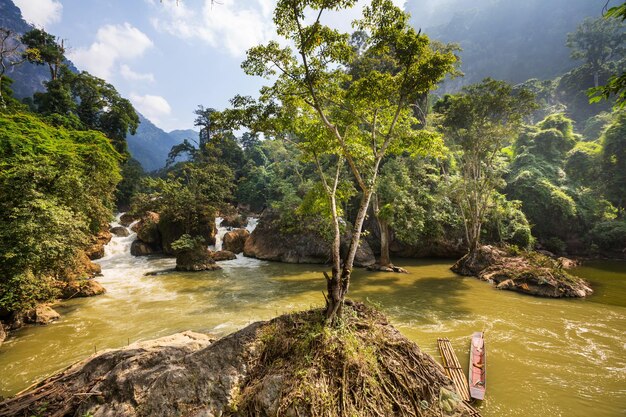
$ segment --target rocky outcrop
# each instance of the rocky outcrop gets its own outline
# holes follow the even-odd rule
[[[89,246],[85,249],[85,253],[89,259],[94,260],[102,258],[104,255],[104,246],[109,243],[112,237],[111,232],[107,231],[102,231],[93,237]]]
[[[88,297],[104,294],[106,291],[102,285],[93,279],[81,280],[69,282],[59,282],[57,286],[59,289],[61,294],[61,298],[66,299]]]
[[[137,233],[137,243],[132,243],[131,252],[134,256],[143,256],[156,253],[163,253],[167,255],[175,255],[175,251],[172,247],[173,243],[185,234],[201,237],[206,245],[214,244],[216,231],[215,224],[215,219],[207,217],[198,221],[198,224],[187,232],[183,223],[164,218],[157,213],[151,212],[146,212],[136,224],[131,229]]]
[[[220,224],[220,227],[243,228],[247,225],[247,217],[239,214],[229,215],[224,216]]]
[[[223,250],[219,251],[209,251],[209,256],[216,262],[231,260],[233,260],[237,258],[236,254],[230,251],[226,250]]]
[[[216,265],[213,252],[207,249],[206,245],[203,238],[199,236],[191,236],[185,233],[182,237],[171,245],[175,251],[176,263],[176,270],[194,272],[198,271],[217,270],[222,268]]]
[[[253,257],[264,260],[277,261],[288,263],[306,263],[315,264],[331,262],[331,244],[314,232],[292,233],[283,233],[277,225],[270,219],[263,217],[260,222],[245,243],[243,252],[246,257]],[[364,267],[375,263],[374,254],[366,241],[362,239],[355,260],[354,265],[358,267]],[[350,237],[347,233],[342,240],[342,253],[347,252]]]
[[[101,274],[101,266],[91,261],[85,252],[79,252],[75,258],[72,261],[67,263],[67,265],[59,275],[59,280],[67,282],[92,278]]]
[[[249,231],[243,228],[239,228],[226,233],[223,238],[223,248],[236,254],[243,252],[245,245],[246,241],[250,235]]]
[[[145,243],[152,245],[159,245],[161,242],[161,237],[158,226],[159,225],[160,217],[157,213],[151,212],[147,212],[136,225],[135,225],[133,229],[137,234],[137,238]]]
[[[356,254],[354,262],[354,266],[359,267],[367,267],[375,263],[375,256],[371,248],[366,240],[361,239]],[[346,234],[342,239],[341,244],[341,251],[342,257],[346,256],[348,251],[349,247],[350,234]]]
[[[132,242],[130,250],[131,255],[136,256],[146,256],[154,254],[160,253],[160,248],[155,248],[149,244],[146,243],[140,240],[136,240]]]
[[[446,416],[451,417],[469,416],[468,408],[455,396],[450,394],[452,384],[435,361],[391,326],[382,315],[360,310],[355,306],[348,323],[342,329],[319,332],[323,315],[320,310],[286,315],[267,322],[256,322],[235,333],[215,341],[209,336],[188,332],[153,341],[133,344],[123,349],[106,351],[76,364],[0,405],[0,417],[37,414],[43,408],[47,415],[155,417],[175,416],[260,416],[309,417],[313,415],[342,416],[346,408],[355,416],[371,416],[416,415],[416,409],[422,417]],[[350,334],[349,342],[342,337],[348,330]]]
[[[0,322],[0,347],[6,339],[7,337],[7,333],[2,322]]]
[[[593,293],[588,283],[583,280],[568,273],[563,269],[570,264],[563,260],[556,260],[536,252],[510,252],[504,249],[486,245],[479,248],[474,257],[467,255],[462,258],[452,267],[453,271],[465,276],[475,276],[491,283],[498,289],[510,290],[538,296],[555,298],[568,297],[585,297]]]
[[[127,227],[129,227],[135,220],[139,220],[135,216],[129,213],[125,213],[120,216],[119,222],[122,226]]]
[[[110,228],[110,232],[114,235],[118,237],[128,237],[130,234],[129,230],[126,227],[122,226],[118,226]]]
[[[14,315],[7,325],[8,325],[8,330],[14,330],[29,324],[40,325],[46,325],[61,318],[59,314],[47,304],[40,304],[34,308],[24,312],[16,313]]]

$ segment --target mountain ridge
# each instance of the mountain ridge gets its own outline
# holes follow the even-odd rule
[[[158,127],[148,119],[136,110],[141,122],[135,135],[127,135],[126,139],[131,156],[140,162],[145,171],[153,171],[165,167],[167,156],[172,146],[181,143],[184,138],[192,132],[197,135],[193,130],[172,131],[176,133],[171,135]],[[35,92],[45,92],[44,83],[50,79],[49,70],[45,67],[25,62],[18,66],[10,67],[5,75],[13,80],[11,87],[16,98],[22,99],[32,97]],[[20,35],[36,27],[25,21],[19,8],[10,0],[0,0],[0,26],[11,30]],[[73,72],[80,72],[69,59],[66,63]]]

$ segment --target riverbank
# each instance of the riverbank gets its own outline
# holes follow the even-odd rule
[[[453,261],[394,259],[395,263],[407,269],[409,274],[374,273],[355,268],[350,298],[376,303],[399,330],[427,353],[438,358],[437,337],[449,337],[465,368],[468,337],[475,330],[485,330],[489,343],[490,390],[480,412],[486,417],[506,417],[530,414],[613,417],[626,407],[626,399],[622,393],[626,366],[623,336],[626,332],[626,263],[592,264],[576,269],[574,273],[590,280],[597,292],[586,300],[564,300],[544,299],[496,290],[475,278],[458,277],[449,270]],[[61,319],[49,326],[24,328],[12,335],[0,349],[0,395],[8,397],[46,376],[90,355],[108,348],[119,348],[140,340],[149,340],[187,330],[223,336],[256,321],[267,320],[286,312],[309,309],[312,304],[322,302],[323,266],[282,264],[241,257],[221,263],[223,270],[203,273],[171,273],[155,276],[144,276],[144,272],[174,268],[174,260],[162,258],[135,258],[118,250],[99,261],[104,271],[100,281],[109,291],[96,298],[69,300],[60,307]],[[109,249],[121,243],[114,237]]]

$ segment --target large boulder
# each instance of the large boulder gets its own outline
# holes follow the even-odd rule
[[[131,245],[130,251],[132,256],[146,256],[154,254],[160,253],[160,249],[155,247],[140,240],[134,240]]]
[[[345,309],[352,308],[341,329],[329,328],[321,332],[324,317],[320,309],[278,317],[272,321],[254,323],[237,332],[215,341],[208,336],[187,332],[94,355],[47,379],[15,397],[0,404],[0,417],[37,414],[43,408],[47,415],[153,417],[178,416],[234,417],[259,416],[310,417],[314,415],[343,415],[347,408],[355,416],[378,415],[383,416],[408,415],[457,417],[470,415],[468,407],[453,393],[452,383],[435,360],[393,328],[382,315],[370,312],[358,305],[353,307],[347,304]],[[350,339],[343,337],[348,331]]]
[[[105,293],[106,291],[99,282],[92,279],[87,280],[82,280],[67,282],[60,282],[58,286],[61,292],[61,298],[65,299],[87,297],[100,295]]]
[[[243,252],[246,241],[250,235],[247,229],[239,228],[226,233],[223,238],[223,249],[230,251],[236,254]]]
[[[27,324],[46,325],[59,319],[60,315],[48,305],[44,304],[38,304],[36,307],[24,312],[16,313],[9,324],[9,329],[17,329]]]
[[[161,237],[161,245],[163,253],[174,256],[175,252],[171,244],[186,234],[202,237],[207,246],[215,243],[215,233],[216,235],[215,219],[207,217],[198,223],[199,224],[187,233],[183,224],[179,222],[166,219],[162,219],[158,226]]]
[[[365,239],[361,239],[355,255],[354,266],[359,267],[366,267],[370,266],[374,264],[376,260],[373,251],[368,243]],[[349,244],[351,237],[351,233],[347,233],[342,237],[341,244],[341,251],[342,257],[346,256],[349,249]]]
[[[2,345],[7,336],[7,333],[2,322],[0,322],[0,346]]]
[[[132,228],[137,234],[137,238],[142,241],[149,244],[156,245],[161,244],[161,237],[159,231],[159,224],[160,218],[159,214],[152,212],[146,212],[139,222]]]
[[[230,251],[226,250],[222,250],[220,251],[209,251],[209,255],[214,261],[218,262],[222,261],[233,260],[237,258],[236,254]]]
[[[85,253],[89,259],[94,260],[102,258],[104,255],[104,246],[110,242],[112,235],[108,230],[99,232],[96,236],[92,237],[89,246],[85,249]]]
[[[261,219],[255,229],[245,243],[243,252],[244,256],[273,261],[278,261],[288,263],[307,263],[312,264],[327,263],[331,261],[331,243],[322,238],[319,234],[309,231],[298,233],[284,233],[272,218],[266,216]],[[355,266],[365,266],[373,264],[375,260],[373,253],[366,241],[362,239],[355,260]],[[350,234],[346,234],[342,240],[342,252],[346,252]]]
[[[239,214],[229,215],[224,216],[220,224],[220,227],[243,228],[247,225],[247,217]]]
[[[200,236],[192,237],[188,235],[183,235],[183,237],[174,244],[175,248],[176,264],[176,270],[194,272],[198,271],[217,270],[222,269],[215,262],[211,252],[206,247]]]
[[[126,227],[122,226],[111,227],[110,231],[112,234],[118,237],[128,237],[130,234],[130,232]]]
[[[564,268],[571,265],[563,259],[557,260],[536,252],[522,252],[511,249],[505,249],[486,245],[479,248],[472,257],[468,254],[455,263],[451,269],[461,275],[474,276],[491,283],[498,289],[509,290],[538,296],[555,298],[570,297],[582,298],[594,293],[588,283],[582,279],[566,272]]]
[[[131,225],[135,220],[137,220],[136,216],[133,215],[129,213],[125,213],[120,216],[119,222],[122,226],[127,227]]]

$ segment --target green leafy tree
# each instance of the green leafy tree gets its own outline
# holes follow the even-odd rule
[[[38,112],[53,118],[61,116],[75,128],[86,130],[97,130],[105,134],[111,141],[116,149],[123,154],[127,153],[126,142],[125,138],[128,133],[134,134],[139,124],[139,118],[132,105],[128,100],[123,98],[112,85],[99,78],[93,76],[86,72],[75,74],[63,66],[58,77],[46,83],[47,92],[36,93],[34,99]]]
[[[390,244],[394,239],[408,245],[418,245],[425,242],[433,242],[448,234],[447,238],[452,239],[452,228],[456,228],[454,208],[445,192],[445,184],[441,177],[439,165],[431,158],[414,158],[407,156],[400,156],[387,161],[381,169],[381,174],[373,201],[372,206],[380,235],[380,254],[379,264],[384,266],[393,267],[390,258]]]
[[[333,0],[326,2],[291,0],[280,0],[273,15],[278,34],[294,46],[283,47],[276,41],[249,49],[243,67],[247,74],[275,78],[273,86],[262,89],[262,100],[278,100],[285,109],[286,124],[305,153],[316,165],[330,209],[334,233],[332,245],[332,274],[327,277],[327,321],[332,322],[338,316],[349,288],[350,278],[363,224],[377,181],[381,161],[386,155],[408,149],[428,149],[436,139],[436,135],[413,129],[417,122],[411,106],[448,73],[452,72],[456,58],[452,53],[433,49],[427,36],[418,33],[408,25],[407,15],[387,0],[375,0],[365,8],[363,18],[357,24],[357,28],[370,33],[364,47],[375,56],[383,56],[392,64],[387,68],[370,66],[355,77],[350,74],[349,67],[356,57],[355,49],[350,45],[350,36],[324,25],[321,20],[327,12],[352,7],[355,0]],[[348,165],[361,194],[347,254],[342,260],[340,252],[341,233],[338,205],[338,193],[344,162]],[[335,165],[330,176],[323,167],[324,158]],[[311,23],[304,17],[310,13],[315,17]]]
[[[138,160],[129,157],[122,165],[121,170],[122,179],[118,185],[116,195],[116,200],[117,206],[120,211],[128,211],[133,197],[142,190],[140,186],[142,180],[146,175],[146,174]]]
[[[599,87],[599,73],[604,64],[609,61],[622,58],[625,49],[626,34],[624,30],[624,26],[621,21],[614,19],[594,18],[587,18],[578,26],[575,32],[568,34],[567,45],[572,50],[571,55],[574,60],[583,60],[591,69],[594,74],[594,87]]]
[[[602,147],[601,158],[602,170],[605,183],[607,198],[619,209],[620,217],[624,217],[626,210],[626,113],[620,112],[616,117],[615,121],[606,131],[601,139]]]
[[[623,108],[626,104],[626,72],[621,72],[623,73],[612,75],[605,86],[596,86],[588,91],[590,102],[598,102],[603,99],[608,100],[611,96],[616,96],[616,107]],[[609,9],[605,15],[605,19],[616,19],[622,21],[626,20],[626,3],[621,4],[623,5],[615,6]]]
[[[224,208],[227,202],[231,199],[233,183],[233,175],[228,166],[215,159],[210,161],[180,163],[163,178],[145,178],[143,184],[145,191],[134,196],[132,203],[131,211],[138,214],[142,214],[149,210],[160,214],[159,229],[163,236],[164,251],[171,252],[170,244],[185,234],[195,237],[200,237],[208,244],[214,229],[214,220],[218,211]]]
[[[56,80],[59,75],[65,59],[65,52],[64,41],[57,38],[42,29],[33,29],[22,36],[21,41],[27,47],[23,55],[28,61],[37,65],[47,65],[49,68],[51,80]]]
[[[435,105],[435,111],[440,113],[439,126],[449,143],[449,147],[455,151],[459,171],[459,175],[454,181],[455,196],[465,228],[465,236],[468,247],[468,255],[462,261],[470,264],[474,262],[479,247],[482,227],[491,206],[494,202],[494,193],[502,184],[504,161],[501,150],[512,142],[522,125],[524,116],[530,114],[535,107],[534,95],[527,90],[515,90],[507,83],[486,78],[482,83],[468,86],[459,94],[445,97]]]
[[[0,316],[31,308],[38,302],[47,301],[54,295],[53,284],[55,280],[64,279],[68,270],[74,268],[74,261],[89,237],[107,225],[111,217],[115,187],[120,178],[119,167],[120,155],[115,151],[106,137],[95,131],[82,132],[52,127],[33,115],[18,113],[10,115],[0,114],[0,213],[0,263]]]

